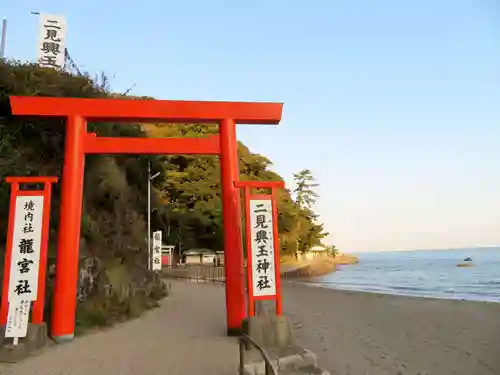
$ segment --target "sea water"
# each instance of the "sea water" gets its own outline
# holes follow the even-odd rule
[[[454,299],[500,302],[500,248],[466,248],[457,250],[433,250],[411,251],[376,252],[356,254],[360,261],[357,265],[339,266],[337,271],[313,280],[319,286],[347,290],[355,290],[391,294]],[[468,257],[472,258],[472,267],[456,267]]]

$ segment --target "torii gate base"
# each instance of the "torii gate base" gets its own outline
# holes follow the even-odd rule
[[[62,176],[62,191],[56,269],[51,336],[57,342],[71,341],[74,336],[78,273],[79,247],[83,190],[84,162],[85,154],[178,154],[220,154],[223,210],[226,289],[227,331],[229,335],[240,334],[245,315],[244,276],[241,225],[241,211],[239,191],[233,184],[239,179],[236,131],[236,124],[278,124],[281,119],[282,103],[199,102],[150,100],[87,99],[40,97],[14,97],[10,98],[11,114],[17,116],[42,116],[61,117],[66,119],[65,155]],[[212,123],[219,123],[219,135],[197,139],[181,138],[106,138],[87,133],[86,126],[88,121],[97,122]]]

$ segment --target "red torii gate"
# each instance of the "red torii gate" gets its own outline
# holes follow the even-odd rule
[[[227,333],[231,335],[240,333],[243,319],[246,315],[245,303],[240,194],[234,183],[239,179],[236,131],[236,124],[277,124],[281,121],[283,103],[178,101],[152,100],[95,99],[10,96],[10,109],[13,116],[42,116],[66,118],[66,130],[64,163],[62,175],[62,190],[56,264],[56,275],[52,317],[51,336],[57,343],[72,340],[74,336],[80,235],[85,154],[209,154],[220,155],[224,234],[224,248],[226,283]],[[87,133],[86,122],[197,123],[219,123],[219,134],[203,138],[123,138],[97,137],[95,133]]]

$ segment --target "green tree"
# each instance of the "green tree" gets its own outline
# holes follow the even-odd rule
[[[319,195],[313,190],[320,185],[316,183],[315,184],[315,180],[310,169],[305,169],[294,174],[294,178],[296,186],[294,192],[296,195],[296,201],[298,205],[302,208],[306,209],[311,209]]]
[[[336,257],[339,251],[336,247],[335,245],[330,245],[332,246],[328,246],[327,249],[329,253],[332,257]]]
[[[295,202],[299,212],[299,216],[296,222],[298,235],[295,240],[296,242],[295,246],[296,252],[306,252],[312,247],[321,243],[321,239],[329,234],[324,232],[323,224],[317,224],[316,221],[318,217],[313,210],[313,206],[316,202],[318,195],[314,189],[320,185],[314,182],[315,180],[310,169],[304,169],[294,174],[295,186],[294,192],[296,197]]]

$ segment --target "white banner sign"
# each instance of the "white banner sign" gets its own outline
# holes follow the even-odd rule
[[[33,301],[37,299],[39,262],[40,255],[43,216],[44,196],[18,196],[16,200],[14,218],[14,225],[12,239],[11,263],[10,272],[8,302],[23,300]]]
[[[65,63],[66,41],[66,20],[63,16],[44,14],[40,14],[39,19],[40,20],[36,59],[38,64],[44,67],[49,67],[59,69],[64,68]]]
[[[153,271],[160,270],[162,269],[162,253],[161,249],[162,243],[162,233],[161,231],[157,231],[153,233],[152,252],[152,267]]]
[[[28,324],[31,301],[27,300],[13,300],[9,302],[9,305],[7,323],[5,333],[5,337],[17,338],[22,337],[26,337],[27,333]]]
[[[251,199],[249,204],[250,208],[251,242],[251,253],[253,293],[254,297],[268,296],[272,296],[276,294],[276,285],[274,249],[273,228],[272,205],[271,199]]]

